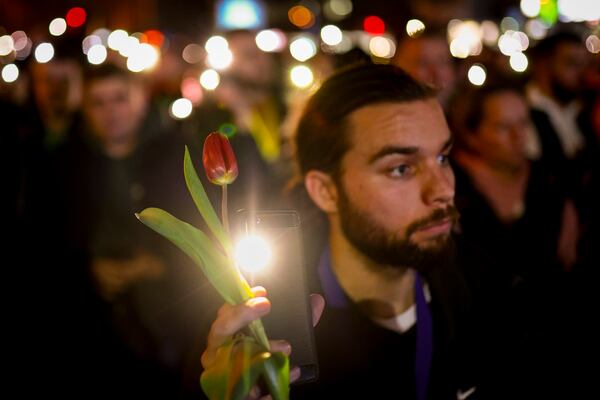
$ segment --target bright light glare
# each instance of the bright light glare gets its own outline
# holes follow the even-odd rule
[[[313,83],[314,79],[313,73],[309,67],[302,65],[296,66],[291,69],[290,74],[290,79],[294,86],[300,88],[304,88],[308,87]]]
[[[571,21],[575,22],[586,21],[595,21],[600,19],[600,2],[592,0],[558,0],[558,12],[564,17],[567,22]]]
[[[13,51],[14,47],[14,43],[13,38],[9,35],[5,35],[0,37],[0,56],[5,56],[9,54]]]
[[[396,49],[394,42],[390,39],[382,36],[376,36],[371,38],[369,42],[369,49],[372,54],[377,57],[384,58],[390,58],[394,56]]]
[[[8,64],[2,68],[1,74],[2,78],[5,82],[9,83],[13,82],[17,80],[19,75],[19,71],[18,67],[14,64],[10,63],[12,64]]]
[[[228,68],[231,64],[233,60],[233,55],[231,51],[227,48],[217,51],[213,51],[208,53],[207,62],[208,66],[217,70],[222,70]]]
[[[126,31],[119,29],[117,29],[109,34],[108,39],[108,44],[109,48],[119,51],[121,48],[125,43],[126,42],[129,35]]]
[[[192,103],[189,99],[185,98],[179,98],[172,103],[170,109],[170,113],[174,118],[178,119],[182,119],[186,118],[191,114],[193,107]]]
[[[217,53],[228,49],[228,42],[224,37],[220,36],[212,36],[206,41],[205,45],[205,49],[209,54],[212,53]]]
[[[200,83],[204,89],[209,90],[213,90],[217,88],[220,82],[220,77],[217,71],[210,69],[206,69],[200,76]]]
[[[510,56],[510,60],[509,61],[511,68],[517,72],[522,72],[526,70],[528,66],[528,60],[524,53],[518,52],[516,52]]]
[[[140,44],[140,43],[139,39],[133,36],[129,36],[125,38],[124,38],[120,45],[119,52],[123,57],[129,57],[133,55],[136,51]]]
[[[268,52],[274,52],[282,50],[286,43],[285,36],[280,30],[270,29],[261,31],[257,34],[255,40],[258,48],[263,51]]]
[[[67,26],[65,19],[61,18],[55,18],[50,22],[49,27],[49,31],[51,35],[55,36],[59,36],[65,33]]]
[[[320,34],[321,38],[326,45],[333,46],[337,45],[342,42],[343,37],[343,33],[337,26],[333,25],[325,25],[321,30]]]
[[[42,63],[46,63],[50,61],[53,57],[54,55],[54,49],[51,43],[40,43],[35,50],[34,55],[37,62]]]
[[[468,73],[468,78],[470,82],[474,85],[479,86],[483,85],[486,79],[486,71],[484,67],[480,64],[474,64],[469,68]]]
[[[523,14],[524,15],[530,18],[534,18],[538,16],[540,12],[541,6],[540,0],[521,0],[520,3],[520,7]]]
[[[270,262],[272,253],[269,245],[265,240],[257,236],[252,235],[242,238],[235,247],[235,257],[238,267],[247,272],[258,272],[264,269]]]
[[[292,56],[298,61],[303,62],[311,58],[316,55],[317,50],[316,45],[313,40],[307,37],[300,37],[291,42],[290,47],[290,52]]]
[[[421,21],[417,19],[412,19],[407,22],[406,27],[406,31],[409,36],[412,37],[419,35],[421,32],[425,30],[425,24]]]
[[[149,70],[156,66],[158,62],[160,56],[159,52],[157,48],[147,43],[143,43],[138,45],[134,47],[127,61],[127,68],[133,72],[140,72],[144,70]]]
[[[106,60],[107,56],[107,51],[106,47],[101,44],[95,44],[88,50],[87,55],[87,59],[90,64],[97,65],[102,64]]]

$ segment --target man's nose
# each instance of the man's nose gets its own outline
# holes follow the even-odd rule
[[[445,168],[437,166],[428,171],[424,180],[422,194],[424,203],[428,205],[440,205],[445,206],[453,203],[455,192],[455,181],[453,171],[448,167]]]

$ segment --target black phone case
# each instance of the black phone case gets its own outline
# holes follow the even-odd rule
[[[312,314],[309,297],[306,274],[303,259],[303,248],[301,236],[301,225],[299,216],[294,210],[251,210],[239,212],[241,227],[240,234],[255,234],[265,239],[270,244],[272,255],[268,266],[262,271],[246,277],[253,286],[260,285],[266,288],[272,306],[270,314],[262,319],[269,339],[285,339],[292,345],[292,353],[290,359],[291,366],[299,366],[301,370],[301,377],[295,384],[316,380],[318,373],[318,366],[312,322]]]

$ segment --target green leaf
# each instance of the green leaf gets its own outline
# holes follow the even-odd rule
[[[261,375],[264,379],[271,395],[274,400],[284,400],[289,398],[289,358],[284,354],[280,352],[271,353],[271,357],[262,363],[262,373]]]
[[[193,165],[187,146],[186,145],[184,160],[184,173],[186,184],[195,204],[208,226],[227,254],[231,254],[232,250],[232,246],[231,241],[224,229],[219,218],[215,212]]]
[[[204,371],[201,377],[201,387],[211,400],[240,400],[245,398],[261,376],[265,378],[268,386],[275,400],[287,400],[289,396],[289,369],[286,355],[279,353],[271,353],[267,351],[251,337],[243,336],[226,343],[218,349],[214,364],[208,369]]]
[[[253,296],[249,286],[228,257],[218,251],[212,241],[201,231],[187,223],[180,220],[163,210],[156,208],[148,208],[136,215],[140,221],[172,242],[188,255],[202,270],[204,274],[228,304],[235,304],[242,303]]]

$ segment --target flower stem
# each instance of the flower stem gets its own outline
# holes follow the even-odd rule
[[[221,186],[222,188],[222,198],[221,207],[222,221],[225,231],[228,236],[230,236],[230,231],[228,215],[227,198],[227,186],[229,186],[225,184]]]

